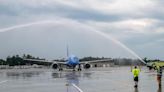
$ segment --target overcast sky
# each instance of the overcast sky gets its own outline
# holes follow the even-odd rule
[[[56,24],[50,26],[48,23],[55,21],[59,21],[62,25],[58,30],[68,30],[66,29],[73,30],[77,29],[77,28],[85,30],[85,32],[90,29],[90,30],[94,29],[105,33],[111,36],[119,41],[125,45],[132,50],[142,58],[147,57],[151,59],[164,59],[164,5],[163,7],[164,1],[162,0],[0,0],[0,34],[1,38],[0,42],[6,45],[6,41],[12,43],[9,41],[11,36],[7,37],[6,38],[7,34],[14,34],[15,37],[17,33],[16,31],[20,32],[22,30],[30,30],[29,36],[33,32],[39,34],[33,31],[45,29],[43,30],[51,30],[56,28],[51,26],[59,26]],[[14,54],[13,49],[10,49],[10,46],[0,46],[0,57],[3,58],[9,54]],[[21,53],[26,53],[28,52],[35,55],[42,56],[45,54],[40,55],[32,51],[26,50],[22,50]],[[16,27],[19,25],[23,27],[26,27],[26,29],[20,29]],[[18,47],[12,44],[11,48],[17,49]],[[52,53],[48,53],[50,54],[44,57],[53,57]],[[120,55],[118,49],[114,49],[119,55],[117,56],[122,56]],[[98,48],[104,48],[104,46],[99,45]],[[30,26],[34,24],[37,24],[37,26]],[[99,44],[101,41],[96,42]],[[57,57],[63,57],[61,55]],[[62,27],[65,25],[67,27]],[[94,53],[89,53],[88,55]],[[14,44],[20,44],[19,43]],[[44,23],[44,28],[43,26]],[[19,39],[21,38],[16,38]],[[104,55],[107,56],[109,55]]]

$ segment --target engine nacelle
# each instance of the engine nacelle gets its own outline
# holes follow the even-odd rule
[[[58,68],[58,64],[53,64],[52,67],[53,69],[57,69]]]
[[[84,67],[86,69],[88,69],[92,66],[89,64],[85,64]]]

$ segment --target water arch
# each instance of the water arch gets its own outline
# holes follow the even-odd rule
[[[20,34],[18,38],[14,38],[17,40],[20,40],[22,36],[22,38],[30,39],[27,37],[29,36],[33,36],[33,38],[31,40],[34,40],[41,36],[41,37],[46,36],[47,36],[46,38],[47,40],[39,38],[41,39],[40,45],[44,45],[42,44],[41,43],[44,42],[48,41],[52,42],[52,44],[47,44],[46,46],[50,48],[51,48],[56,44],[65,45],[68,44],[77,43],[72,45],[71,46],[73,49],[74,47],[73,45],[84,45],[82,46],[84,47],[79,49],[83,49],[86,48],[91,50],[87,52],[87,50],[83,50],[85,51],[89,54],[87,55],[92,54],[88,52],[92,52],[96,53],[92,50],[97,50],[97,52],[101,54],[104,53],[105,50],[99,49],[101,48],[105,48],[104,46],[108,44],[104,44],[104,43],[108,43],[109,44],[109,42],[102,42],[105,40],[103,39],[109,40],[116,45],[117,48],[114,48],[110,47],[111,44],[107,46],[109,46],[109,48],[113,48],[111,50],[115,49],[116,50],[121,47],[121,48],[140,60],[141,62],[145,63],[137,54],[122,43],[109,35],[106,34],[91,27],[75,21],[71,21],[71,22],[67,20],[57,21],[48,20],[44,21],[41,21],[24,24],[14,26],[2,29],[0,29],[1,34],[3,34],[7,35],[11,37],[12,36],[16,36],[17,33],[15,33],[15,35],[13,35],[14,32],[20,32],[17,34]],[[58,43],[53,44],[53,41],[53,40],[57,39],[60,40]],[[48,27],[44,28],[40,28],[40,24],[42,26],[46,26],[44,25],[48,24]],[[75,48],[72,52],[76,52],[75,51],[79,52],[81,51],[78,51],[79,48]],[[35,33],[31,33],[35,31],[32,31],[30,30],[42,30]],[[37,26],[33,28],[35,29],[30,29],[31,26]],[[81,39],[83,39],[79,41],[76,41],[76,38]],[[62,44],[59,43],[63,41],[66,43]],[[26,42],[30,44],[30,40]],[[96,44],[97,42],[94,42],[95,40],[99,42]],[[101,46],[96,46],[99,44],[101,44]],[[94,44],[91,46],[86,45],[89,44],[89,45]],[[55,34],[55,36],[53,39],[53,35]],[[77,38],[81,35],[83,35],[79,38]],[[60,39],[63,37],[65,39]],[[7,39],[10,40],[14,40],[12,39]],[[36,45],[38,44],[32,43]],[[34,49],[37,48],[36,46]],[[26,35],[26,36],[23,35],[27,34]],[[26,45],[26,43],[23,44]],[[41,47],[43,48],[44,47],[40,46]],[[41,52],[44,53],[44,52],[45,51]],[[118,51],[117,55],[119,53]],[[13,44],[8,44],[11,45]],[[93,49],[90,48],[95,48]],[[21,33],[20,31],[21,29]],[[36,41],[38,41],[37,39]],[[113,47],[115,47],[114,45]],[[87,47],[91,47],[89,48]],[[59,52],[58,50],[57,52]],[[74,53],[76,54],[78,53]],[[106,54],[108,54],[107,52]],[[11,31],[12,30],[14,31]],[[47,31],[49,32],[46,32]],[[71,38],[72,37],[74,38]],[[73,42],[70,42],[71,41]],[[53,46],[50,46],[51,45]]]

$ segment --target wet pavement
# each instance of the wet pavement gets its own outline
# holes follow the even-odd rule
[[[139,79],[139,86],[136,90],[133,86],[134,86],[133,77],[129,67],[110,67],[106,68],[93,68],[88,70],[84,70],[80,72],[74,72],[70,70],[65,70],[61,72],[57,71],[58,70],[46,69],[25,69],[19,70],[21,69],[4,70],[0,70],[0,92],[78,92],[76,88],[71,85],[75,85],[77,86],[85,92],[162,92],[163,85],[161,88],[158,87],[156,79],[156,72],[154,71],[149,71],[146,67],[142,67],[142,68]],[[163,83],[164,85],[164,78],[162,78],[162,85]]]

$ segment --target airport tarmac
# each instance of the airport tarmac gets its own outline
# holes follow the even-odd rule
[[[149,71],[146,67],[142,67],[142,68],[139,79],[139,85],[138,89],[136,89],[132,86],[134,86],[133,77],[129,67],[110,67],[106,68],[93,68],[88,70],[84,70],[80,72],[74,72],[70,70],[65,70],[61,72],[57,71],[58,70],[46,69],[16,69],[4,70],[0,70],[0,92],[78,92],[76,87],[75,86],[79,87],[83,92],[162,92],[162,89],[159,89],[157,84],[156,77],[156,72],[154,71]],[[161,88],[164,88],[164,78],[162,78],[162,84],[163,84]]]

